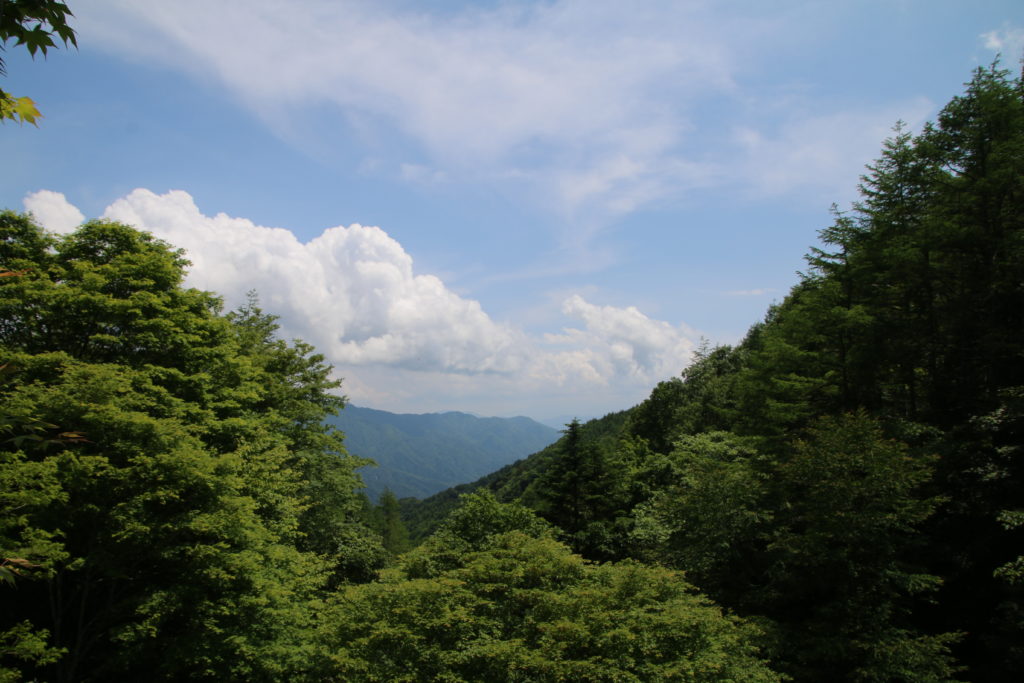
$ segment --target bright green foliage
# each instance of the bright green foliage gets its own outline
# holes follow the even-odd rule
[[[494,535],[516,531],[538,538],[547,537],[552,533],[553,529],[529,509],[515,503],[500,503],[490,492],[478,492],[461,497],[459,506],[445,521],[432,540],[433,544],[446,546],[461,545],[467,552],[483,549]]]
[[[694,595],[678,574],[633,564],[592,566],[550,538],[534,538],[516,531],[492,535],[484,548],[464,555],[458,565],[431,578],[411,578],[399,569],[381,583],[347,588],[332,604],[324,633],[324,680],[365,681],[771,681],[779,679],[759,659],[751,641],[756,631]]]
[[[406,573],[412,578],[435,577],[441,573],[459,566],[466,555],[488,548],[496,535],[513,532],[521,533],[534,538],[552,538],[555,530],[532,511],[518,503],[501,503],[488,490],[464,495],[460,498],[458,507],[448,516],[435,534],[422,545],[405,556],[401,561]]]
[[[66,493],[60,488],[55,461],[30,461],[21,450],[12,452],[0,452],[0,587],[13,587],[20,581],[52,577],[59,565],[68,559],[57,532],[37,527],[32,523],[33,517],[53,505],[66,502]],[[60,658],[64,651],[51,645],[50,632],[26,620],[12,625],[0,633],[0,681],[20,681],[22,666],[31,669],[50,664]],[[5,443],[21,448],[23,444],[40,450],[59,441],[46,439],[45,429],[50,427],[33,418],[20,419],[5,412],[0,416]]]
[[[0,558],[0,581],[13,586],[16,578],[26,574],[52,573],[56,563],[67,559],[57,533],[33,527],[30,522],[33,513],[45,509],[49,506],[66,502],[68,494],[60,488],[56,460],[30,461],[23,451],[0,453],[0,547],[2,551]]]
[[[379,565],[379,549],[358,541],[371,533],[357,522],[361,502],[352,492],[361,485],[354,469],[369,462],[345,455],[341,434],[323,419],[343,407],[343,399],[331,392],[339,384],[330,378],[330,368],[311,346],[299,340],[288,343],[276,338],[276,316],[264,314],[252,292],[247,304],[226,316],[241,352],[225,375],[229,380],[211,436],[225,447],[229,447],[238,439],[237,428],[250,429],[259,421],[266,433],[286,444],[291,454],[286,464],[299,474],[302,482],[296,491],[278,491],[274,494],[283,502],[295,495],[305,501],[299,516],[297,543],[300,548],[330,558],[333,582],[346,580],[354,567],[358,576],[365,576],[361,567]]]
[[[333,395],[328,366],[307,345],[277,341],[273,318],[263,315],[253,301],[238,313],[221,317],[215,296],[180,287],[185,263],[180,254],[152,237],[116,223],[94,222],[60,239],[46,234],[22,215],[0,214],[0,266],[17,274],[0,282],[0,360],[11,371],[2,398],[7,425],[59,424],[59,430],[32,451],[8,441],[0,452],[2,557],[18,557],[38,566],[14,576],[14,586],[0,586],[0,633],[28,644],[27,632],[67,652],[48,668],[49,680],[176,680],[195,677],[228,680],[280,680],[300,678],[307,667],[313,612],[327,581],[341,582],[362,561],[349,551],[373,555],[372,544],[353,537],[357,459],[345,457],[338,436],[322,425],[324,416],[342,401]],[[15,652],[6,663],[33,677],[51,653],[41,652],[33,663]]]
[[[397,498],[391,491],[386,489],[380,498],[380,529],[384,548],[394,554],[400,554],[409,548],[408,532],[402,520]]]
[[[30,668],[36,668],[48,665],[58,660],[65,651],[49,646],[49,633],[45,630],[36,630],[30,622],[24,621],[0,633],[0,661],[12,662],[10,667],[0,662],[0,683],[16,683],[22,679],[20,664]]]
[[[0,120],[7,119],[13,120],[23,123],[27,123],[38,126],[37,119],[42,117],[33,100],[27,96],[15,97],[1,90],[0,91]]]
[[[52,0],[4,0],[0,9],[0,48],[4,48],[9,41],[14,41],[15,46],[24,45],[33,57],[38,53],[45,56],[48,50],[57,46],[57,39],[67,45],[78,45],[74,30],[66,23],[72,15],[66,4]],[[0,121],[7,119],[34,124],[41,115],[29,97],[15,97],[0,89]],[[0,57],[0,75],[6,75],[4,60]]]

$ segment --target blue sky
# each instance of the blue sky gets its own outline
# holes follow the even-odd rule
[[[4,90],[33,97],[45,117],[38,126],[0,126],[0,206],[31,211],[50,229],[66,232],[86,216],[128,221],[190,251],[189,284],[221,293],[230,309],[256,288],[266,309],[281,316],[284,335],[310,340],[330,359],[354,404],[401,412],[463,410],[489,415],[592,416],[634,405],[659,381],[682,371],[702,337],[713,343],[735,343],[795,283],[803,255],[830,220],[829,207],[855,201],[858,178],[898,119],[917,129],[963,88],[973,69],[1002,53],[1004,65],[1016,69],[1024,46],[1024,2],[929,0],[834,2],[420,2],[96,0],[71,4],[80,47],[34,60],[9,47]]]

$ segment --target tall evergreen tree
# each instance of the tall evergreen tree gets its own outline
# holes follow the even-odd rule
[[[581,426],[578,419],[573,419],[566,427],[559,451],[546,471],[540,483],[542,493],[545,503],[543,511],[545,518],[571,535],[581,530],[585,520],[586,464],[593,450],[581,443]]]
[[[772,563],[766,597],[769,613],[781,628],[780,646],[789,673],[799,680],[948,680],[955,671],[947,645],[956,639],[952,634],[931,634],[919,631],[910,616],[919,595],[933,593],[941,580],[922,569],[920,525],[934,512],[938,500],[920,495],[932,472],[930,459],[908,456],[905,445],[884,438],[878,425],[863,412],[819,419],[804,438],[794,443],[792,456],[776,468],[783,501],[768,550]]]

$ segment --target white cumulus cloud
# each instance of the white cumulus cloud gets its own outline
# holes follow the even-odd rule
[[[142,228],[185,250],[193,263],[188,282],[193,286],[218,292],[230,303],[240,303],[247,291],[255,288],[267,310],[280,311],[288,333],[307,339],[339,365],[386,364],[414,369],[459,372],[507,372],[514,368],[514,331],[491,320],[476,301],[456,296],[435,276],[414,274],[412,258],[380,228],[357,225],[332,227],[304,245],[289,230],[259,226],[248,220],[220,214],[209,216],[202,214],[189,194],[179,190],[160,195],[140,188],[110,205],[103,216]]]
[[[364,400],[386,409],[420,411],[457,408],[496,413],[560,414],[567,404],[598,412],[609,407],[624,408],[645,396],[655,382],[678,373],[690,361],[697,334],[685,326],[652,319],[633,307],[598,306],[577,295],[565,297],[561,311],[568,321],[560,330],[537,337],[491,318],[478,301],[455,294],[436,276],[416,272],[412,257],[381,228],[358,225],[331,227],[304,244],[288,229],[260,226],[245,218],[204,214],[186,191],[172,191],[161,195],[140,188],[110,204],[102,217],[133,225],[185,250],[191,263],[186,284],[223,295],[228,308],[236,308],[254,288],[265,310],[279,316],[284,336],[312,342],[346,379],[345,390],[357,401]],[[46,228],[64,228],[77,210],[58,193],[44,191],[26,197],[26,205],[41,208],[38,218]]]
[[[85,221],[84,215],[66,199],[64,194],[48,190],[41,190],[28,195],[23,201],[26,211],[30,212],[41,225],[54,232],[63,233],[71,232]]]
[[[572,295],[563,302],[563,313],[584,323],[583,329],[567,328],[560,334],[547,335],[548,342],[571,344],[582,348],[588,364],[595,377],[632,377],[645,382],[656,381],[679,373],[690,358],[695,348],[696,333],[685,326],[675,327],[664,321],[653,320],[632,306],[624,308],[591,304],[579,295]],[[570,352],[576,360],[583,361],[578,352]]]

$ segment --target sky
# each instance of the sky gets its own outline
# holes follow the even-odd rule
[[[735,344],[795,282],[819,230],[856,200],[859,179],[898,120],[917,131],[960,91],[974,69],[994,61],[1017,70],[1024,50],[1024,4],[1017,0],[699,1],[490,1],[190,0],[70,0],[79,47],[32,60],[23,49],[7,45],[4,91],[32,97],[44,116],[38,126],[0,125],[0,207],[29,212],[47,229],[66,233],[88,218],[126,222],[188,251],[188,285],[217,292],[231,311],[254,289],[264,310],[279,316],[282,336],[310,341],[328,359],[353,404],[398,412],[460,411],[546,420],[603,415],[641,402],[657,382],[680,374],[701,344]]]

